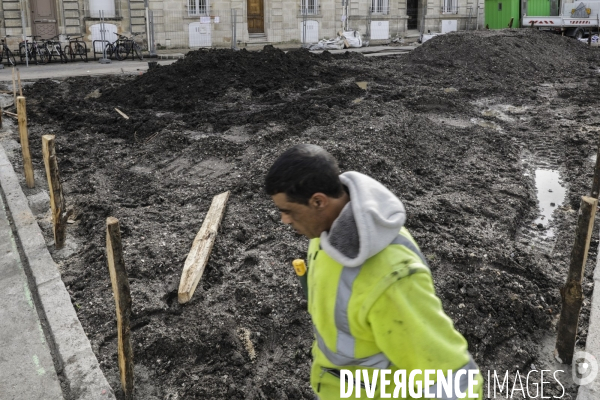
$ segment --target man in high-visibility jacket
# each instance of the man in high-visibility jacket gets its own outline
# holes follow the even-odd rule
[[[404,206],[399,199],[380,183],[365,175],[355,172],[340,173],[336,160],[321,147],[313,145],[297,145],[284,152],[270,168],[265,181],[266,190],[280,211],[282,221],[310,239],[308,254],[308,308],[314,328],[313,361],[311,372],[311,385],[318,399],[327,400],[352,397],[373,398],[482,398],[483,379],[469,353],[466,340],[454,327],[435,293],[431,276],[426,260],[404,225],[406,218]]]

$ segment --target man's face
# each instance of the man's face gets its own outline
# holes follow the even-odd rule
[[[311,239],[319,237],[323,230],[323,220],[319,209],[311,197],[308,205],[288,201],[286,193],[277,193],[271,197],[281,213],[281,219],[283,223],[290,225],[295,229],[297,233],[301,234]]]

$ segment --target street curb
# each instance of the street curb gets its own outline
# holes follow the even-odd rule
[[[31,290],[37,292],[55,347],[60,368],[68,382],[70,395],[76,400],[115,399],[113,391],[102,372],[71,302],[70,297],[62,281],[59,271],[46,246],[44,237],[29,207],[27,199],[21,187],[17,176],[2,145],[0,143],[0,185],[5,195],[7,209],[12,216],[21,245],[27,261],[23,267],[29,268],[35,285]]]
[[[599,251],[594,272],[594,289],[591,301],[590,323],[586,343],[586,352],[591,354],[595,359],[598,364],[600,361],[600,245],[598,246]],[[577,400],[595,400],[600,399],[600,377],[596,377],[591,384],[579,387]]]

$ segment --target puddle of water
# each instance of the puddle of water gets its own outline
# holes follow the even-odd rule
[[[564,201],[566,190],[559,182],[560,176],[558,171],[547,169],[537,169],[535,172],[535,179],[537,191],[537,196],[541,215],[533,222],[536,226],[541,223],[546,228],[547,228],[552,218],[552,213],[556,208],[561,206]],[[550,237],[554,236],[553,229],[546,229],[545,235],[546,237]]]

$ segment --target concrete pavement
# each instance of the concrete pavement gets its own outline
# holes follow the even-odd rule
[[[135,61],[117,61],[113,60],[111,64],[101,64],[97,61],[91,60],[87,62],[74,62],[65,64],[55,63],[51,63],[44,65],[37,65],[33,64],[28,67],[24,65],[18,66],[20,72],[21,80],[27,80],[51,78],[66,78],[75,76],[114,75],[125,74],[136,75],[148,71],[148,61],[156,61],[161,65],[168,65],[178,60],[166,60],[146,59],[142,61],[137,60]],[[5,67],[4,69],[0,69],[0,81],[8,81],[12,82],[12,68]]]
[[[580,386],[578,394],[577,400],[596,400],[600,399],[600,312],[600,251],[594,272],[594,289],[591,301],[590,324],[588,330],[588,334],[586,342],[586,357],[581,364],[579,369],[582,374],[582,378],[595,375],[595,379],[584,385]]]
[[[0,191],[0,322],[0,394],[0,398],[8,400],[33,399],[64,399],[48,344],[29,287],[28,281],[6,211],[1,188]]]
[[[109,64],[102,64],[92,59],[87,62],[78,61],[65,64],[53,63],[42,65],[31,64],[30,66],[20,65],[18,66],[22,80],[65,78],[77,76],[116,75],[123,74],[138,75],[148,70],[148,62],[155,61],[162,65],[168,65],[183,57],[190,49],[179,49],[158,54],[158,58],[146,58],[142,60],[134,60],[120,61],[114,60]],[[360,53],[368,57],[387,56],[404,54],[414,50],[416,46],[369,46],[371,47],[354,48],[339,50],[327,50],[333,54],[344,53],[348,51]],[[0,69],[0,81],[12,81],[12,69],[7,67]],[[280,47],[284,50],[289,50],[289,46],[274,46]],[[311,52],[318,54],[324,50],[316,50]],[[259,47],[250,51],[257,51],[263,48]]]

